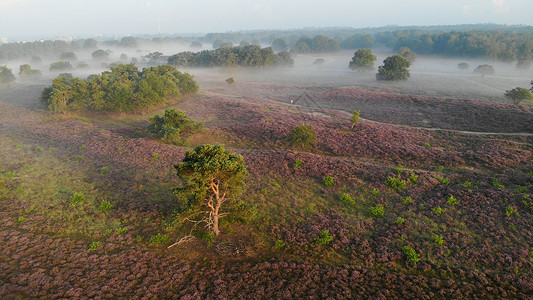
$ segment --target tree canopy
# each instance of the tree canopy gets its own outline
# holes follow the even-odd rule
[[[182,144],[188,135],[199,130],[203,127],[203,123],[198,123],[188,118],[185,112],[174,109],[167,109],[162,117],[156,115],[150,119],[150,124],[147,130],[168,143],[178,143]]]
[[[510,90],[505,91],[505,97],[511,100],[514,104],[518,104],[523,100],[533,100],[533,95],[530,90],[524,88],[518,87],[515,88]]]
[[[6,66],[0,66],[0,84],[5,84],[13,82],[16,79],[11,69],[10,69]]]
[[[484,65],[479,65],[473,72],[481,75],[482,77],[486,75],[491,75],[495,73],[495,70],[493,66],[486,64],[482,64]]]
[[[20,78],[25,80],[34,79],[38,78],[42,76],[42,72],[39,70],[33,70],[29,64],[24,64],[19,66],[19,74]]]
[[[402,47],[398,50],[398,54],[406,58],[409,63],[412,64],[415,62],[416,58],[416,53],[407,47]]]
[[[230,200],[234,200],[241,194],[244,187],[244,182],[247,172],[243,157],[240,155],[234,154],[220,145],[200,145],[191,150],[186,152],[184,159],[178,164],[174,166],[179,177],[185,181],[184,187],[177,187],[173,189],[174,194],[181,200],[184,201],[184,206],[188,209],[203,212],[205,216],[199,221],[206,222],[206,227],[216,235],[220,234],[219,224],[219,220],[222,215],[222,208],[223,204]]]
[[[165,103],[170,99],[179,99],[182,94],[195,94],[198,90],[198,86],[190,74],[178,72],[174,66],[166,65],[146,68],[141,71],[133,64],[125,65],[121,64],[99,75],[90,76],[90,79],[70,78],[60,76],[53,80],[52,86],[43,90],[42,98],[49,109],[55,112],[78,111],[114,111],[127,112],[147,109]]]
[[[371,53],[373,52],[369,49],[358,49],[354,54],[353,58],[352,56],[352,61],[350,61],[349,66],[350,69],[355,70],[366,71],[370,71],[374,69],[374,62],[377,58]]]
[[[339,43],[335,40],[323,35],[318,35],[312,38],[308,37],[302,37],[298,39],[291,50],[292,51],[298,53],[322,53],[339,51],[340,49]]]
[[[376,75],[377,80],[387,80],[392,81],[401,80],[405,80],[410,77],[408,69],[410,64],[403,56],[399,55],[394,55],[387,58],[383,61],[384,65],[378,67],[378,72]]]
[[[288,137],[289,142],[293,145],[302,148],[300,149],[305,149],[311,147],[315,142],[317,138],[317,134],[315,133],[314,128],[310,125],[300,125],[293,128],[289,134]]]

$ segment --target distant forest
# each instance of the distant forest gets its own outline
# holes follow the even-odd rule
[[[243,52],[258,51],[270,51],[265,49],[245,48],[251,46],[272,46],[273,52],[289,51],[293,53],[316,53],[337,51],[341,49],[354,50],[361,48],[386,48],[397,50],[402,47],[407,47],[419,54],[461,57],[482,58],[507,62],[520,61],[531,61],[533,57],[533,26],[510,26],[490,24],[472,25],[409,27],[388,27],[359,29],[347,28],[334,28],[279,31],[247,31],[223,33],[209,33],[204,36],[188,37],[125,37],[119,40],[114,39],[97,41],[93,39],[77,40],[71,42],[59,41],[40,41],[21,43],[9,43],[0,45],[0,61],[5,61],[23,58],[41,57],[45,58],[52,57],[56,58],[63,53],[81,50],[111,47],[138,48],[163,43],[174,43],[178,42],[196,47],[211,46],[219,52],[203,52],[202,54],[182,53],[173,61],[177,65],[206,65],[205,56],[209,55],[214,58],[208,65],[222,65],[234,62],[230,59],[223,59],[224,63],[217,63],[217,56],[231,55],[241,57]],[[264,53],[260,55],[264,57],[267,65],[273,57],[271,53]],[[245,60],[237,59],[235,65],[246,65]],[[241,47],[233,47],[234,42]]]

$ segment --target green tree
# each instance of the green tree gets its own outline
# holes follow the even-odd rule
[[[515,88],[510,90],[505,91],[505,97],[511,100],[514,104],[518,104],[523,100],[533,100],[533,94],[528,90],[524,88],[518,87]]]
[[[19,75],[21,79],[25,80],[34,79],[38,78],[42,76],[42,72],[39,70],[32,70],[30,65],[28,64],[23,64],[25,65],[20,65],[19,70]]]
[[[415,62],[416,58],[416,53],[407,47],[402,47],[398,50],[398,54],[402,56],[411,64]]]
[[[75,53],[73,52],[63,52],[65,53],[61,53],[59,57],[60,60],[72,62],[77,62],[77,58]]]
[[[135,37],[131,37],[132,36],[128,37],[123,37],[120,42],[120,44],[122,47],[135,48],[137,47],[137,40]]]
[[[176,196],[185,202],[187,208],[193,209],[195,208],[204,213],[204,217],[200,222],[206,222],[206,227],[216,235],[220,234],[219,225],[219,219],[223,215],[221,210],[224,203],[230,200],[234,200],[241,194],[244,187],[244,180],[247,174],[246,167],[242,156],[233,153],[220,145],[200,145],[191,150],[186,152],[184,159],[178,164],[174,166],[179,177],[185,181],[185,186],[174,188],[173,191]],[[202,210],[201,207],[208,208]]]
[[[73,68],[73,66],[67,61],[60,61],[56,62],[50,64],[49,70],[53,72],[55,71],[59,71],[72,70]]]
[[[486,75],[491,75],[495,73],[494,67],[490,65],[486,64],[482,65],[480,65],[472,72],[479,74],[483,77]]]
[[[150,124],[147,130],[150,132],[170,143],[177,142],[181,142],[184,137],[189,134],[198,131],[203,127],[203,123],[197,123],[189,118],[184,112],[174,109],[167,109],[163,117],[157,115],[150,119]]]
[[[401,80],[405,80],[410,77],[408,69],[410,65],[409,61],[400,55],[394,55],[387,58],[383,61],[384,65],[378,67],[378,72],[376,75],[377,80],[387,80],[392,81]]]
[[[272,43],[272,49],[276,52],[284,51],[288,49],[288,47],[287,43],[284,39],[280,38],[276,38]]]
[[[371,50],[369,49],[358,49],[354,54],[353,58],[352,56],[352,61],[350,61],[349,66],[350,69],[355,70],[366,71],[370,71],[374,69],[374,61],[376,60],[376,56],[373,55]]]
[[[109,59],[109,53],[101,49],[99,49],[92,52],[92,56],[93,60],[100,61],[105,61]]]
[[[10,69],[6,66],[0,66],[0,84],[5,84],[13,82],[16,79],[11,69]]]
[[[360,119],[360,110],[358,110],[352,113],[351,121],[352,123],[352,128],[351,126],[352,130],[359,121]]]
[[[310,147],[314,144],[317,139],[317,135],[311,125],[299,125],[292,129],[288,136],[289,142],[293,145],[305,149]]]

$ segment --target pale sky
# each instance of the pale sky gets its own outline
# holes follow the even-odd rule
[[[0,37],[23,37],[46,38],[65,35],[81,36],[140,34],[157,34],[159,25],[163,34],[220,32],[265,29],[296,29],[306,27],[376,27],[388,25],[444,25],[490,23],[514,25],[518,24],[533,25],[533,0],[350,0],[308,0],[304,1],[278,0],[153,0],[0,0]]]

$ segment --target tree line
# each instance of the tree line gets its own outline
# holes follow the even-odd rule
[[[41,98],[50,110],[57,113],[62,113],[70,111],[107,111],[128,112],[144,110],[163,104],[172,99],[178,99],[184,94],[193,94],[197,92],[199,87],[190,74],[180,72],[173,66],[167,65],[145,68],[141,71],[133,64],[121,64],[99,75],[91,75],[87,79],[71,78],[64,76],[59,76],[53,80],[52,86],[44,89]]]
[[[212,67],[216,66],[229,67],[235,66],[248,67],[287,66],[292,66],[294,62],[291,56],[287,51],[283,51],[276,54],[271,47],[263,48],[256,45],[246,45],[248,46],[224,47],[213,50],[205,50],[198,52],[183,52],[173,55],[168,58],[168,63],[175,66],[188,67]]]

